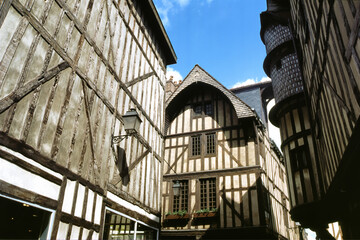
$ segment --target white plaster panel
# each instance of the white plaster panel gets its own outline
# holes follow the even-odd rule
[[[78,217],[81,217],[83,208],[84,206],[83,207],[85,192],[85,187],[83,185],[79,184],[77,196],[76,202],[75,211],[74,215]]]
[[[21,19],[21,15],[13,8],[11,7],[0,29],[0,40],[1,44],[0,53],[0,59],[2,59],[4,55],[8,45],[10,44],[12,36],[13,36]]]
[[[92,239],[94,240],[98,240],[99,238],[99,233],[97,232],[93,232]]]
[[[60,186],[45,179],[37,175],[31,173],[1,158],[0,159],[0,169],[6,169],[6,171],[0,171],[0,179],[4,181],[14,185],[34,192],[49,198],[56,200],[58,200],[59,190],[60,190]]]
[[[91,221],[92,215],[93,206],[94,200],[94,192],[90,190],[89,189],[88,195],[87,206],[85,218],[87,221]]]
[[[60,239],[66,239],[67,234],[68,230],[69,224],[68,224],[61,222],[60,222],[58,230],[57,237],[55,238]]]
[[[84,228],[83,227],[82,239],[86,239],[85,240],[87,239],[89,234],[89,230]]]
[[[242,176],[241,174],[241,179],[242,187],[246,187],[244,188],[248,187],[247,174],[243,174]]]
[[[80,227],[73,225],[71,234],[70,239],[79,239]]]
[[[67,213],[71,214],[72,205],[73,205],[74,194],[76,182],[74,181],[67,180],[67,182],[65,192],[64,199],[62,207],[62,211]]]
[[[100,224],[101,215],[102,201],[103,203],[102,199],[103,200],[101,196],[99,195],[97,195],[96,202],[95,214],[94,219],[94,223],[96,224]]]
[[[11,154],[11,155],[15,156],[28,163],[50,174],[53,176],[57,177],[58,179],[62,179],[62,175],[45,167],[31,159],[26,157],[23,155],[10,149],[3,146],[0,146],[0,150],[4,151]]]

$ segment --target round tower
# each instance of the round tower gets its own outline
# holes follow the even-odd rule
[[[269,116],[271,122],[280,129],[282,143],[281,148],[285,157],[292,207],[291,213],[293,220],[302,222],[305,226],[310,223],[303,223],[304,206],[315,202],[320,198],[321,192],[317,170],[315,149],[313,139],[311,133],[311,126],[309,118],[308,109],[305,102],[304,90],[298,58],[294,48],[294,42],[289,25],[290,15],[290,10],[289,1],[283,0],[268,0],[268,6],[267,10],[261,14],[261,38],[266,48],[267,55],[264,61],[264,69],[266,73],[272,80],[273,91],[276,103]]]

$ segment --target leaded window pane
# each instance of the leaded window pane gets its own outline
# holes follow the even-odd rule
[[[192,136],[192,147],[191,152],[192,150],[192,156],[197,156],[201,154],[201,148],[200,135],[196,136]]]
[[[206,103],[205,106],[205,115],[212,116],[213,114],[213,107],[212,103]]]
[[[215,178],[212,178],[208,179],[200,179],[200,208],[203,209],[207,209],[211,210],[215,208],[216,208],[216,180]]]
[[[200,105],[195,105],[193,108],[195,116],[201,115],[202,113],[202,106]]]
[[[211,133],[213,134],[207,134],[206,137],[206,154],[214,154],[215,152],[215,135],[216,137],[215,133]]]

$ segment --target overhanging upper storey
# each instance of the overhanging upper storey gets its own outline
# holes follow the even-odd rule
[[[170,109],[175,109],[174,106],[179,104],[185,96],[186,90],[190,88],[196,84],[204,84],[212,87],[216,89],[228,99],[234,108],[235,111],[238,118],[242,118],[255,117],[256,115],[252,109],[245,103],[236,96],[198,65],[195,66],[186,77],[184,80],[169,98],[167,99],[166,104],[167,111]]]

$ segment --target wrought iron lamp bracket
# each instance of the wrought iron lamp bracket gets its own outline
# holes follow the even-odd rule
[[[121,142],[123,140],[129,138],[127,137],[131,135],[125,134],[127,135],[112,136],[112,144],[117,144]]]

